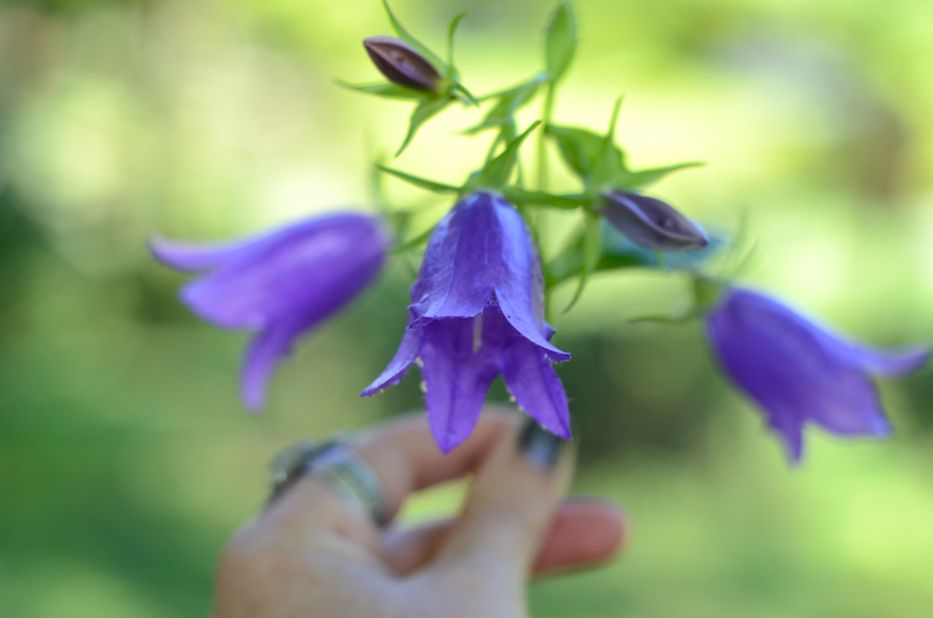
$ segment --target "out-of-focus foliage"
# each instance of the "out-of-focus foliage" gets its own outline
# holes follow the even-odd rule
[[[237,401],[235,382],[243,336],[215,331],[186,313],[173,296],[182,278],[152,265],[143,245],[152,232],[201,240],[233,236],[335,206],[372,207],[365,168],[372,157],[393,152],[407,129],[408,106],[356,95],[334,85],[335,78],[362,83],[376,78],[359,41],[389,31],[377,0],[52,1],[0,4],[0,616],[174,616],[207,614],[214,560],[223,542],[263,499],[265,461],[277,448],[298,437],[362,426],[420,404],[417,383],[366,401],[355,395],[388,360],[403,326],[411,264],[402,256],[376,289],[302,345],[276,378],[267,415],[248,418]],[[580,45],[555,106],[555,123],[606,126],[614,98],[626,95],[618,133],[635,170],[675,161],[705,160],[708,166],[668,177],[651,191],[723,230],[735,230],[742,215],[758,248],[744,279],[767,287],[851,334],[881,345],[931,338],[933,325],[933,3],[922,0],[807,2],[800,0],[583,0],[578,3]],[[887,442],[849,444],[811,434],[807,464],[791,472],[753,409],[718,380],[696,324],[666,328],[626,323],[640,315],[675,312],[686,291],[675,273],[596,274],[573,313],[555,318],[559,345],[575,355],[560,371],[572,400],[581,461],[577,490],[618,498],[630,514],[629,553],[610,569],[537,584],[532,592],[535,616],[615,616],[916,618],[932,608],[933,502],[933,385],[928,371],[884,390],[898,434]],[[508,87],[539,69],[548,2],[473,0],[420,3],[399,1],[393,6],[432,47],[443,49],[447,19],[466,10],[456,53],[464,81],[477,93]],[[480,119],[453,108],[425,127],[397,165],[458,185],[483,158],[484,147],[458,135]],[[395,207],[423,206],[423,227],[442,212],[444,200],[390,179],[385,187]],[[455,495],[440,491],[413,504],[412,519],[453,509]],[[543,231],[558,241],[577,221],[568,218]],[[573,178],[554,176],[555,190],[575,190]],[[565,307],[574,289],[559,287],[555,307]]]

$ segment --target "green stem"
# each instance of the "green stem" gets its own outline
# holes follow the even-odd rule
[[[554,84],[551,80],[547,82],[542,114],[542,118],[543,130],[539,133],[537,145],[537,188],[543,191],[547,190],[548,180],[548,163],[546,147],[546,133],[551,120],[554,103]]]

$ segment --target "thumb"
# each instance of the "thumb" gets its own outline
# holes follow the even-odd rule
[[[461,516],[436,559],[435,566],[442,570],[467,571],[474,574],[479,573],[487,580],[494,578],[502,585],[523,585],[527,579],[534,559],[563,496],[571,474],[572,460],[567,442],[547,432],[536,423],[529,420],[521,427],[515,426],[503,434],[486,461],[478,469]]]

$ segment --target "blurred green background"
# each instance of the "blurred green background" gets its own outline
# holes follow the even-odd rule
[[[392,355],[403,326],[411,266],[401,259],[349,310],[306,339],[274,379],[267,413],[251,418],[241,409],[235,386],[244,334],[222,332],[197,321],[174,298],[183,278],[154,265],[144,246],[152,233],[191,239],[225,239],[335,207],[371,208],[368,162],[399,144],[409,107],[341,91],[332,80],[375,80],[359,40],[389,30],[377,0],[1,1],[0,12],[0,616],[200,616],[208,613],[215,557],[234,529],[254,513],[265,495],[265,462],[279,447],[297,438],[353,429],[420,405],[416,378],[371,401],[356,396]],[[933,321],[933,4],[927,0],[579,0],[582,48],[556,108],[558,121],[604,127],[615,96],[626,94],[619,134],[635,166],[703,159],[708,167],[675,175],[654,191],[714,229],[735,230],[744,212],[759,250],[744,279],[772,290],[851,335],[882,346],[931,339]],[[674,328],[626,324],[628,319],[683,303],[685,283],[675,275],[636,272],[598,277],[573,313],[555,317],[559,345],[576,356],[559,370],[571,398],[581,463],[575,491],[607,496],[624,504],[632,530],[624,557],[609,567],[533,585],[534,616],[915,618],[933,615],[933,383],[930,370],[882,389],[897,431],[892,440],[849,442],[809,433],[805,465],[791,470],[757,412],[718,377],[697,324]],[[541,31],[551,4],[528,0],[395,1],[413,31],[440,47],[447,18],[467,10],[458,54],[466,83],[478,93],[523,79],[539,68]],[[484,145],[459,134],[476,116],[452,110],[427,127],[398,164],[406,169],[457,182],[481,159]],[[409,520],[455,510],[456,491],[440,491],[415,502]],[[394,208],[432,203],[423,193],[388,183]]]

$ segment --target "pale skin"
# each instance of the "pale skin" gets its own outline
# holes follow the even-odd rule
[[[383,530],[320,479],[306,476],[232,538],[221,556],[216,580],[215,617],[390,618],[446,617],[451,618],[520,618],[528,615],[526,595],[529,579],[602,563],[616,554],[623,538],[622,519],[611,505],[596,501],[562,500],[574,463],[566,448],[552,471],[535,464],[518,449],[519,414],[486,411],[470,439],[447,456],[441,454],[433,442],[423,415],[412,415],[375,428],[352,446],[356,453],[372,467],[383,488],[387,508],[394,514],[414,491],[466,475],[473,476],[468,496],[459,516],[403,530],[391,524]]]

